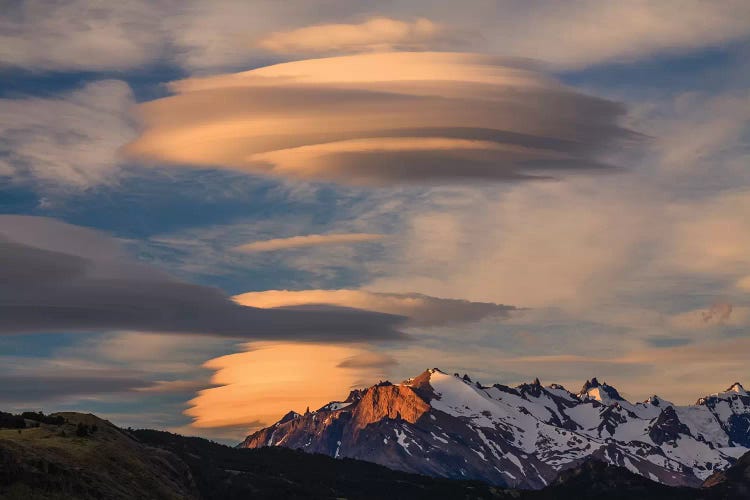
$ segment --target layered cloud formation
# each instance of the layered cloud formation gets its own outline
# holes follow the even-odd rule
[[[25,374],[2,373],[3,383],[0,387],[0,402],[7,405],[25,405],[43,402],[48,403],[52,401],[57,403],[83,397],[93,397],[99,395],[109,395],[128,392],[151,385],[147,381],[130,374],[120,374],[110,369],[84,370],[74,370],[66,369],[64,375],[58,371],[40,371],[37,366],[34,372]]]
[[[342,398],[350,389],[364,386],[391,377],[399,364],[396,357],[404,351],[389,354],[376,350],[370,345],[327,345],[316,343],[255,343],[245,344],[245,352],[215,358],[205,363],[204,367],[216,371],[210,382],[217,386],[201,390],[185,414],[194,418],[193,426],[200,428],[217,428],[245,425],[244,431],[272,423],[291,410],[302,412],[307,405],[314,410],[330,401]],[[235,296],[234,300],[240,304],[262,308],[332,306],[359,308],[409,317],[407,326],[428,328],[477,322],[486,318],[506,318],[515,308],[498,304],[476,303],[460,300],[444,299],[415,294],[386,294],[355,290],[254,291]]]
[[[97,232],[50,219],[25,216],[0,216],[0,258],[3,264],[0,274],[0,333],[113,329],[213,334],[240,338],[329,340],[336,341],[398,339],[402,336],[395,328],[401,318],[379,313],[329,307],[316,310],[266,309],[239,306],[218,289],[178,281],[150,266],[132,261],[126,257],[115,241]]]
[[[318,305],[330,305],[363,309],[407,317],[409,326],[441,326],[479,321],[488,317],[504,318],[517,308],[500,304],[440,298],[419,294],[379,293],[362,290],[308,290],[300,291],[274,290],[259,292],[251,292],[235,296],[234,300],[240,304],[254,307],[267,308]]]
[[[342,396],[350,386],[413,375],[428,365],[470,372],[484,382],[512,383],[534,378],[576,385],[595,374],[642,398],[644,387],[681,400],[746,377],[750,310],[750,175],[748,168],[750,3],[745,0],[575,1],[499,0],[318,1],[168,0],[113,2],[23,0],[5,5],[0,25],[0,157],[0,180],[8,181],[0,205],[4,212],[44,213],[144,238],[130,243],[170,270],[232,291],[280,288],[232,297],[218,289],[180,281],[134,259],[112,237],[47,219],[0,216],[0,380],[3,405],[74,405],[83,398],[107,401],[112,416],[130,413],[139,425],[171,425],[184,402],[202,388],[189,413],[203,429],[273,422],[290,408],[300,411]],[[392,187],[396,189],[351,189],[296,182],[269,182],[234,172],[282,179]],[[141,105],[142,136],[130,111],[136,101],[163,95],[162,82],[173,75],[172,96]],[[158,171],[151,179],[140,160],[162,167],[218,167],[234,173]],[[638,136],[630,128],[650,137],[624,155],[616,154]],[[380,342],[400,338],[399,326],[420,342]],[[80,332],[85,335],[3,335],[7,333]],[[275,342],[249,344],[237,355],[237,338]],[[613,170],[612,165],[628,166],[624,175],[589,175]],[[139,179],[117,183],[131,171]],[[151,416],[142,409],[160,400]],[[532,308],[517,312],[505,302]],[[514,182],[542,178],[560,182]],[[553,73],[576,91],[547,76]],[[26,194],[39,188],[44,199]]]
[[[241,73],[189,79],[171,84],[177,95],[143,104],[140,110],[144,126],[143,134],[126,149],[133,158],[173,164],[229,168],[261,175],[354,184],[434,183],[461,180],[511,180],[541,178],[566,170],[605,170],[610,168],[600,157],[608,148],[637,136],[617,124],[624,110],[619,104],[573,91],[535,71],[528,63],[476,54],[407,52],[369,54],[300,61],[261,68]]]

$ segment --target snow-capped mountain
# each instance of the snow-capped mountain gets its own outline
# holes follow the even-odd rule
[[[366,389],[352,391],[346,400],[327,404],[319,410],[302,414],[290,412],[278,422],[247,437],[238,447],[282,446],[338,457],[347,457],[371,461],[396,469],[441,477],[477,479],[508,487],[543,488],[562,471],[592,458],[625,467],[634,472],[669,485],[699,486],[710,475],[729,466],[750,449],[750,397],[738,382],[725,391],[702,398],[691,406],[677,406],[654,395],[643,402],[632,403],[622,398],[616,389],[595,379],[586,382],[580,392],[574,394],[557,384],[542,386],[539,381],[512,387],[500,385],[486,386],[474,382],[467,376],[449,375],[437,369],[432,369],[397,385],[385,382]]]

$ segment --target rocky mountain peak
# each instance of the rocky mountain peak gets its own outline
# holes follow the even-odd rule
[[[747,394],[740,382],[736,382],[730,386],[725,392],[732,392],[737,393],[743,395],[747,395]]]
[[[288,422],[297,418],[301,416],[300,414],[294,411],[290,411],[282,417],[279,421],[278,423],[281,424]],[[308,412],[306,413],[309,413],[309,409],[308,407]]]
[[[740,382],[736,382],[723,391],[699,398],[695,404],[698,405],[706,405],[713,407],[720,401],[722,401],[739,398],[745,401],[745,405],[750,405],[750,394],[748,394]]]
[[[616,401],[624,401],[624,400],[616,389],[605,382],[599,382],[597,378],[595,377],[586,381],[578,395],[581,397],[597,400],[603,404],[608,405]]]
[[[361,399],[363,391],[359,389],[353,389],[355,390],[351,390],[344,402],[353,402],[358,401]]]
[[[467,375],[449,375],[437,369],[430,369],[399,384],[385,382],[351,393],[347,401],[330,403],[317,411],[302,415],[288,414],[278,422],[247,437],[240,447],[282,446],[331,456],[363,459],[408,472],[462,479],[476,479],[499,485],[535,489],[550,483],[560,472],[590,459],[602,460],[610,464],[625,465],[632,471],[670,485],[698,486],[710,475],[729,466],[750,447],[750,399],[739,384],[734,384],[721,398],[712,395],[704,405],[677,406],[655,395],[641,403],[632,403],[622,398],[615,388],[596,378],[586,381],[580,394],[572,394],[556,383],[543,387],[538,379],[513,388],[498,384],[484,386]]]
[[[665,400],[656,394],[652,395],[643,402],[643,404],[652,406],[660,408],[665,408],[673,404],[669,401]]]
[[[352,417],[353,428],[355,431],[363,429],[367,426],[385,419],[394,419],[403,420],[410,423],[414,423],[429,410],[430,406],[411,386],[389,384],[384,386],[380,384],[367,391],[357,404]]]
[[[674,442],[683,435],[691,436],[691,431],[685,424],[681,422],[677,413],[672,406],[667,406],[658,417],[650,429],[649,435],[656,444],[660,445],[666,442]]]

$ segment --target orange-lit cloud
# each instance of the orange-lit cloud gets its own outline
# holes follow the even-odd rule
[[[738,288],[744,291],[750,291],[750,274],[749,276],[745,276],[739,279],[736,283],[737,288]]]
[[[447,370],[468,370],[484,383],[521,383],[539,375],[545,383],[561,383],[573,391],[586,377],[599,376],[619,387],[630,399],[644,399],[655,392],[679,403],[689,403],[698,395],[714,392],[746,376],[746,353],[749,346],[747,339],[734,339],[717,342],[704,342],[667,349],[642,347],[615,356],[594,356],[571,354],[517,356],[498,348],[476,347],[457,352],[417,345],[392,357],[363,347],[292,343],[255,343],[246,345],[247,351],[210,360],[204,366],[216,372],[211,381],[216,387],[203,390],[192,400],[186,414],[194,418],[192,428],[231,428],[231,437],[238,439],[255,429],[273,423],[290,410],[301,412],[308,407],[314,410],[332,401],[342,401],[352,387],[362,387],[384,379],[398,380],[415,374],[426,367],[426,361]],[[489,360],[507,374],[498,377],[494,368],[484,369],[476,364],[478,359]]]
[[[360,290],[305,290],[301,291],[273,290],[241,294],[233,297],[236,302],[243,305],[261,308],[269,308],[312,305],[331,305],[379,312],[407,317],[411,326],[435,326],[471,322],[490,317],[506,317],[516,307],[493,303],[473,302],[463,300],[438,298],[419,294],[378,293]]]
[[[386,377],[385,369],[394,362],[387,356],[374,357],[370,350],[363,347],[299,343],[252,343],[246,345],[247,351],[211,359],[204,366],[216,372],[210,381],[219,387],[202,390],[191,402],[186,414],[194,418],[194,426],[203,428],[247,425],[248,429],[273,423],[290,410],[302,412],[309,406],[312,411],[331,401],[344,399],[351,388],[369,385]]]
[[[377,241],[385,236],[380,234],[358,233],[340,233],[338,234],[317,234],[252,242],[234,247],[234,251],[250,253],[276,251],[302,247],[332,245],[350,244]]]
[[[514,180],[544,177],[564,170],[607,169],[598,155],[609,146],[635,136],[617,124],[625,109],[616,103],[578,93],[537,72],[528,62],[475,54],[439,52],[391,52],[307,60],[260,68],[242,73],[188,79],[171,84],[177,95],[145,103],[140,109],[144,127],[141,136],[126,148],[131,156],[145,161],[236,169],[254,174],[355,184],[389,184],[403,182],[436,182],[460,179]]]
[[[387,51],[395,49],[423,50],[438,41],[444,31],[442,27],[425,18],[419,18],[411,22],[383,17],[375,17],[359,24],[324,24],[285,31],[274,32],[257,42],[260,47],[274,52],[303,54],[308,53],[360,52],[369,51]]]

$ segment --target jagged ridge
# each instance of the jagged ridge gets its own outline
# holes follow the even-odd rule
[[[693,406],[677,406],[654,395],[642,403],[632,403],[624,399],[615,388],[592,378],[575,394],[556,384],[542,386],[538,379],[532,383],[511,387],[501,385],[485,386],[467,376],[449,375],[437,369],[431,369],[398,385],[384,383],[353,393],[343,402],[333,402],[316,411],[288,418],[249,436],[238,446],[246,448],[280,446],[329,455],[367,460],[399,470],[449,478],[476,479],[503,486],[536,489],[544,487],[563,471],[592,459],[624,467],[633,472],[664,484],[697,487],[714,472],[726,469],[750,448],[750,397],[738,382],[723,392],[702,398]]]

